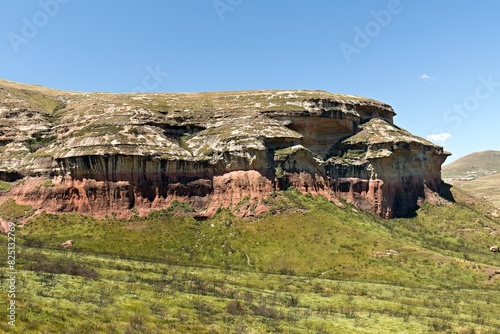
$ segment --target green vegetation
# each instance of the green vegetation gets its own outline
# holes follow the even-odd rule
[[[500,184],[500,151],[484,151],[470,154],[459,159],[443,167],[442,174],[444,178],[455,179],[450,181],[454,186],[473,194],[479,198],[485,199],[493,204],[500,209],[500,189],[498,185]],[[457,180],[460,178],[475,178],[469,181]]]
[[[491,175],[485,176],[479,178],[471,181],[452,181],[453,185],[458,188],[462,189],[475,195],[480,198],[484,198],[493,204],[498,208],[500,208],[500,173]]]
[[[374,118],[362,125],[362,130],[354,135],[343,141],[343,144],[356,146],[381,144],[390,142],[397,143],[408,143],[415,142],[429,146],[435,146],[432,142],[412,134],[404,129],[391,124],[379,118]]]
[[[53,180],[48,180],[43,183],[43,184],[36,186],[37,189],[39,189],[43,187],[46,188],[50,188],[55,186],[53,182],[51,181]]]
[[[14,185],[14,184],[0,180],[0,191],[9,191]]]
[[[497,314],[500,296],[484,289],[462,289],[412,288],[390,285],[273,274],[170,265],[56,251],[42,251],[25,248],[21,250],[19,266],[24,268],[18,276],[19,298],[18,318],[15,328],[10,328],[4,323],[0,324],[2,331],[10,333],[131,333],[368,333],[390,333],[401,332],[420,333],[452,331],[462,333],[494,333],[500,324]],[[66,261],[83,263],[96,269],[100,277],[87,277],[71,274],[52,274],[32,266],[40,255],[56,262]],[[2,303],[7,302],[5,294],[1,294]]]
[[[255,219],[237,218],[224,209],[205,221],[197,221],[187,214],[193,209],[180,202],[173,202],[168,210],[155,211],[145,217],[134,216],[128,220],[118,220],[111,217],[100,219],[73,214],[54,215],[44,214],[33,216],[22,228],[17,228],[18,273],[18,319],[14,330],[1,323],[0,331],[16,333],[200,333],[386,333],[403,332],[498,333],[500,320],[497,316],[500,303],[500,275],[494,274],[500,265],[499,254],[489,252],[488,246],[498,240],[499,221],[484,215],[480,202],[452,189],[452,194],[458,202],[440,206],[424,204],[414,218],[383,220],[357,210],[348,204],[341,209],[323,198],[303,195],[292,189],[284,192],[273,192],[265,201],[272,211]],[[62,250],[59,245],[69,239],[76,241],[72,249]],[[22,207],[12,202],[0,207],[0,216],[12,207]],[[3,235],[0,251],[5,251],[7,238]],[[19,217],[33,213],[25,209]],[[7,303],[7,295],[2,294],[0,300]],[[250,204],[246,197],[241,205]]]
[[[190,204],[185,202],[181,202],[177,200],[173,200],[170,204],[168,208],[165,212],[170,213],[178,214],[187,213],[192,213],[196,211]],[[161,216],[162,213],[160,211],[159,215]],[[152,214],[156,214],[156,212]]]
[[[300,145],[296,145],[294,146],[293,146],[277,150],[275,150],[274,155],[275,162],[276,161],[283,161],[289,158],[296,153],[302,151],[302,150],[309,153],[309,154],[313,155],[313,153],[308,150],[304,147]]]
[[[286,176],[286,172],[284,170],[281,165],[278,165],[275,169],[275,174],[276,178],[281,179],[285,177]]]
[[[20,205],[16,203],[13,199],[9,199],[0,205],[0,218],[8,220],[16,220],[21,218],[25,218],[31,216],[35,210],[31,206],[27,205]]]
[[[343,156],[343,158],[348,159],[357,159],[364,158],[366,155],[367,151],[364,149],[349,149]]]
[[[66,108],[66,104],[54,97],[43,94],[34,90],[28,89],[20,89],[14,91],[18,97],[29,103],[31,107],[35,108],[37,110],[49,115],[56,111]]]
[[[44,137],[36,133],[33,137],[25,141],[24,143],[31,153],[33,153],[40,149],[49,145],[54,142],[57,138],[56,136],[52,136]]]

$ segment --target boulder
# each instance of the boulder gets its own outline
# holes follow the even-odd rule
[[[74,241],[72,240],[68,240],[64,242],[60,245],[61,248],[66,249],[72,248],[74,244]]]

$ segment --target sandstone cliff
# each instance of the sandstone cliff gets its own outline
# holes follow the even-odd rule
[[[394,111],[389,105],[366,98],[316,91],[256,91],[205,93],[118,94],[65,92],[0,80],[0,180],[12,183],[8,191],[0,191],[0,203],[9,198],[51,212],[75,212],[102,215],[112,213],[125,216],[136,210],[142,213],[165,207],[174,199],[189,202],[200,216],[211,214],[220,207],[233,208],[239,215],[253,215],[268,210],[263,200],[273,192],[293,186],[301,191],[325,196],[330,199],[345,198],[361,208],[387,218],[408,214],[424,199],[427,190],[437,190],[441,182],[441,166],[448,154],[441,148],[398,127],[393,124]],[[250,204],[241,208],[242,200]]]

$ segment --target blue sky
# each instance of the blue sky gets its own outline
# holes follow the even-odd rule
[[[422,137],[429,136],[454,154],[450,161],[471,152],[499,148],[500,131],[496,127],[500,122],[500,19],[500,0],[468,1],[394,0],[371,1],[303,0],[272,1],[256,0],[134,0],[111,1],[81,0],[24,0],[20,1],[2,1],[0,15],[0,77],[13,81],[38,84],[64,90],[122,92],[138,90],[180,92],[258,89],[315,89],[366,96],[391,104],[398,114],[395,123]]]

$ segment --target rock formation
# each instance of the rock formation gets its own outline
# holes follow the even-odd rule
[[[301,191],[325,196],[330,199],[344,198],[365,210],[387,218],[405,215],[413,211],[428,191],[437,191],[441,183],[441,166],[448,154],[443,149],[392,124],[395,111],[388,105],[371,99],[319,91],[259,91],[200,93],[154,93],[120,94],[66,92],[0,80],[0,180],[13,183],[14,187],[0,193],[0,203],[8,198],[51,212],[75,212],[101,215],[113,213],[122,216],[130,215],[133,209],[145,214],[153,209],[166,208],[172,200],[189,202],[199,216],[210,215],[220,207],[234,208],[244,200],[253,205],[236,213],[242,215],[254,215],[267,210],[263,200],[272,192],[294,187]]]

